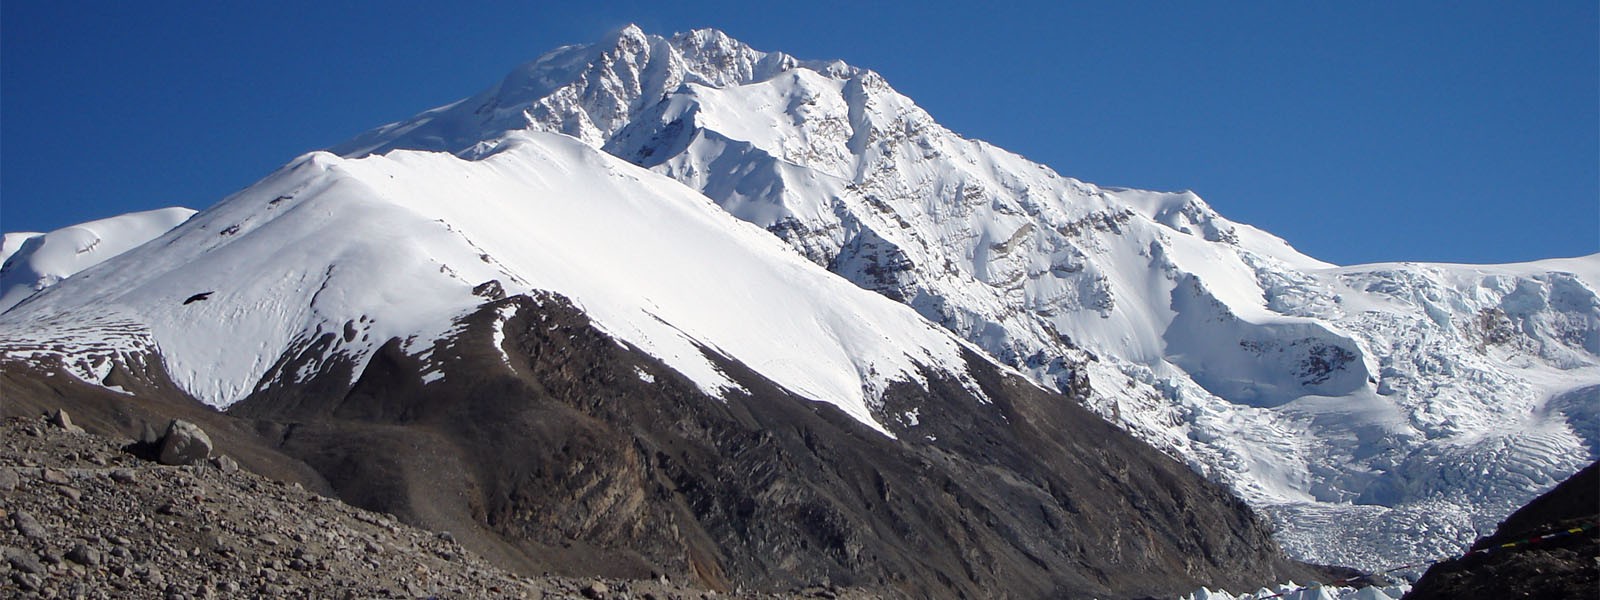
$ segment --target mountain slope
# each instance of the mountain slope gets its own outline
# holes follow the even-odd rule
[[[323,154],[305,157],[251,189],[201,214],[157,247],[130,253],[119,263],[72,280],[65,292],[38,298],[25,318],[64,313],[89,306],[114,307],[148,323],[169,367],[185,389],[213,406],[226,407],[255,391],[270,373],[279,348],[314,344],[321,332],[342,332],[334,351],[357,368],[390,337],[431,339],[451,327],[451,319],[482,302],[472,288],[495,279],[506,286],[562,290],[618,337],[664,359],[714,394],[733,385],[702,355],[702,347],[748,364],[794,391],[839,405],[865,423],[876,425],[866,403],[890,383],[917,379],[920,366],[961,365],[959,345],[908,311],[863,292],[790,254],[767,234],[736,221],[688,190],[558,136],[536,134],[508,143],[493,157],[477,162],[411,151],[354,161]],[[259,342],[255,347],[237,347],[239,337]],[[746,320],[724,316],[759,309]]]
[[[0,305],[0,312],[6,311],[39,291],[76,273],[144,243],[180,224],[196,212],[190,209],[175,207],[128,214],[67,227],[48,233],[6,233],[0,248]]]
[[[561,131],[700,190],[730,213],[770,231],[815,263],[915,310],[1053,389],[1094,391],[1087,403],[1276,515],[1286,543],[1303,557],[1376,568],[1454,552],[1510,510],[1594,459],[1600,432],[1592,415],[1600,374],[1600,256],[1503,266],[1403,264],[1338,267],[1305,256],[1274,236],[1220,216],[1195,194],[1105,188],[1060,176],[1044,166],[945,129],[875,73],[836,62],[807,62],[755,50],[717,31],[703,30],[662,38],[628,27],[600,43],[559,49],[515,71],[497,86],[457,103],[370,132],[332,150],[352,155],[395,148],[422,148],[478,158],[499,139],[526,130]]]
[[[217,437],[226,437],[265,456],[258,461],[307,479],[357,505],[451,532],[477,552],[525,571],[604,572],[610,576],[648,577],[653,570],[720,588],[776,589],[834,581],[912,596],[1132,597],[1191,589],[1201,582],[1246,587],[1315,573],[1286,559],[1248,508],[1219,488],[1088,412],[1074,400],[1036,386],[889,298],[850,285],[687,187],[559,134],[519,132],[470,160],[436,152],[397,151],[358,159],[311,153],[154,240],[71,277],[0,316],[0,375],[9,393],[4,410],[24,413],[67,404],[82,421],[137,428],[139,411],[183,411],[207,414]]]

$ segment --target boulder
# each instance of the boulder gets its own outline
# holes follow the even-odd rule
[[[64,409],[59,408],[47,418],[48,422],[57,427],[72,433],[83,433],[84,429],[72,423],[70,416]]]
[[[239,471],[239,464],[233,459],[226,455],[218,455],[210,459],[210,464],[217,469],[224,473],[233,473]]]
[[[11,514],[12,520],[17,532],[21,534],[26,538],[38,541],[43,541],[48,539],[48,533],[38,520],[29,513],[24,511],[19,510]]]
[[[472,294],[491,300],[499,300],[504,299],[506,295],[502,284],[497,280],[492,279],[473,287]]]
[[[174,419],[169,425],[162,439],[158,460],[163,465],[189,465],[203,463],[209,456],[214,446],[209,437],[200,427],[186,421]]]
[[[101,565],[102,560],[101,553],[96,549],[87,545],[82,543],[78,543],[66,554],[66,558],[81,565],[92,567]]]

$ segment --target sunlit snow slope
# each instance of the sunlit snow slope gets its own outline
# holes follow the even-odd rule
[[[738,387],[707,358],[710,352],[734,359],[802,396],[835,404],[859,420],[882,431],[871,409],[891,382],[921,382],[925,372],[947,373],[968,382],[958,340],[898,304],[849,284],[799,256],[766,232],[730,216],[695,191],[561,135],[531,132],[508,137],[481,160],[467,161],[448,154],[402,151],[355,160],[314,152],[197,216],[158,240],[66,280],[0,318],[0,337],[14,355],[20,347],[44,354],[103,352],[112,360],[157,345],[175,382],[203,401],[224,408],[277,377],[309,377],[334,358],[361,364],[389,339],[406,340],[406,349],[421,353],[450,328],[454,320],[485,302],[473,289],[494,279],[510,294],[545,289],[568,296],[614,338],[659,357],[714,395]],[[334,347],[296,373],[271,372],[284,356],[299,353],[326,332],[339,332]],[[122,339],[85,341],[84,315],[116,322]],[[85,368],[78,375],[91,379],[105,373]]]
[[[1093,407],[1235,490],[1277,519],[1290,551],[1320,562],[1378,567],[1451,553],[1492,528],[1498,518],[1600,455],[1600,255],[1505,266],[1403,264],[1338,267],[1305,256],[1269,233],[1224,219],[1195,194],[1105,188],[1075,180],[998,148],[951,133],[873,72],[836,62],[810,62],[756,50],[711,29],[658,38],[629,26],[597,44],[564,47],[521,67],[481,94],[360,136],[333,151],[354,157],[399,148],[442,150],[467,158],[483,158],[503,138],[524,131],[561,132],[698,189],[738,218],[763,227],[813,262],[921,313],[1051,387],[1093,388]]]
[[[79,272],[157,237],[189,218],[196,211],[175,207],[118,216],[72,226],[47,233],[6,233],[0,248],[0,305],[0,312],[4,312],[37,292]]]

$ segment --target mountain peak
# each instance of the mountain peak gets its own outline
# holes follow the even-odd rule
[[[1600,283],[1565,262],[1475,270],[1409,265],[1335,268],[1258,229],[1226,219],[1195,193],[1103,188],[1061,177],[1043,165],[951,132],[875,74],[840,63],[809,62],[753,48],[714,29],[699,29],[633,45],[551,53],[522,75],[539,94],[481,96],[376,133],[379,146],[439,148],[477,159],[525,129],[561,132],[692,187],[730,213],[773,234],[809,259],[868,289],[906,304],[1048,386],[1095,390],[1089,401],[1107,415],[1211,474],[1288,523],[1282,536],[1319,562],[1371,567],[1453,551],[1453,539],[1471,539],[1479,522],[1528,499],[1505,490],[1533,490],[1577,470],[1596,421],[1541,407],[1580,405],[1600,388],[1600,356],[1592,343]],[[1389,531],[1432,530],[1425,541],[1367,546],[1343,532],[1370,531],[1354,498],[1386,507]],[[1444,508],[1423,481],[1469,480],[1476,498]],[[1539,466],[1496,469],[1511,480],[1457,477],[1452,463],[1469,455],[1474,462]],[[1343,398],[1345,405],[1319,408],[1340,416],[1301,426],[1305,411],[1320,398]],[[1280,444],[1273,440],[1284,430],[1300,430],[1309,443]],[[1464,450],[1443,451],[1434,440],[1472,440]],[[1532,410],[1551,417],[1530,427],[1517,420]],[[1582,431],[1556,440],[1541,431]],[[1363,448],[1329,441],[1376,440]],[[1494,398],[1481,406],[1452,398]],[[1561,371],[1560,385],[1543,373]]]
[[[719,49],[726,53],[730,53],[740,50],[752,50],[748,44],[733,38],[720,30],[712,28],[698,28],[685,32],[681,32],[671,36],[670,41],[676,47],[681,48]]]
[[[359,156],[396,149],[445,151],[465,156],[481,156],[511,132],[533,130],[571,135],[594,147],[601,147],[625,124],[688,82],[718,89],[758,82],[802,66],[840,80],[863,72],[839,61],[817,62],[801,61],[781,52],[762,52],[715,29],[703,28],[664,37],[647,34],[635,24],[627,24],[593,44],[561,47],[517,68],[497,86],[468,98],[368,132],[330,150],[340,155]]]
[[[647,35],[636,23],[629,23],[611,32],[605,39],[613,42],[624,39],[632,39],[642,41],[646,39]]]
[[[636,52],[646,49],[650,43],[651,37],[635,24],[630,23],[611,32],[600,41],[599,47],[609,50],[622,50],[628,52]]]

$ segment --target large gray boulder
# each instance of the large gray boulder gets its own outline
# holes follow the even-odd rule
[[[84,429],[74,424],[71,420],[70,415],[63,409],[59,408],[47,418],[48,422],[58,427],[71,433],[85,433]]]
[[[209,457],[214,446],[206,433],[195,424],[175,419],[169,425],[162,439],[158,460],[163,465],[189,465],[202,463]]]

